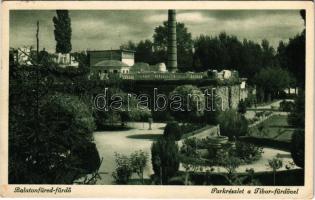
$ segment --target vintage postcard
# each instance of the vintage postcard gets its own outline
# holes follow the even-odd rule
[[[4,197],[105,197],[136,198],[273,199],[309,199],[313,197],[314,30],[314,3],[309,1],[254,2],[236,1],[231,2],[181,1],[174,2],[124,1],[48,1],[11,1],[2,3],[1,68],[0,86],[1,142],[0,195]]]

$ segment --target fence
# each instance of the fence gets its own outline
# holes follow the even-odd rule
[[[205,78],[206,74],[204,73],[135,73],[133,74],[121,74],[121,78],[125,80],[192,80],[201,79]]]

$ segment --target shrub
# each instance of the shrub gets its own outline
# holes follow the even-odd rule
[[[300,90],[298,95],[296,99],[295,100],[294,107],[291,113],[289,114],[288,119],[288,123],[293,126],[304,129],[305,125],[305,95],[304,91]]]
[[[131,154],[130,159],[131,165],[133,169],[133,172],[137,173],[137,174],[141,180],[142,185],[144,182],[143,176],[144,168],[146,167],[148,156],[149,155],[141,150],[140,150]]]
[[[38,123],[39,132],[35,131],[36,125],[32,118],[26,123],[23,121],[18,122],[17,116],[13,116],[10,120],[9,153],[9,183],[48,184],[71,184],[78,178],[97,171],[100,165],[100,160],[98,152],[94,143],[92,133],[95,127],[93,118],[91,113],[87,106],[76,97],[70,95],[60,94],[54,94],[43,99],[40,105],[40,117]]]
[[[165,127],[163,136],[168,138],[171,139],[176,140],[180,140],[182,135],[182,133],[181,129],[179,125],[176,121],[171,122],[167,123],[166,127]]]
[[[184,122],[195,122],[197,121],[203,116],[205,107],[205,99],[204,95],[201,91],[200,89],[195,86],[189,85],[183,85],[175,88],[170,94],[170,96],[177,97],[179,97],[175,99],[181,99],[182,101],[181,105],[178,110],[172,109],[171,112],[172,116],[177,120]]]
[[[209,110],[205,110],[204,113],[203,117],[204,119],[202,120],[208,124],[213,125],[217,125],[218,123],[218,117],[220,113],[221,111],[222,113],[222,102],[220,98],[219,97],[216,97],[212,98],[208,98],[207,100],[208,108],[210,105],[211,109]]]
[[[151,158],[153,169],[154,172],[156,176],[160,178],[160,181],[163,185],[167,183],[169,179],[175,175],[179,168],[179,158],[178,147],[175,141],[166,139],[165,138],[161,138],[152,144],[151,149],[151,153],[152,157]]]
[[[238,136],[243,136],[247,134],[248,128],[248,123],[245,117],[238,113],[234,110],[228,110],[223,112],[219,115],[219,117],[220,131],[221,135],[229,137],[230,140],[236,138],[240,137]]]
[[[244,163],[248,164],[261,158],[261,156],[263,152],[261,147],[258,147],[252,144],[248,143],[241,142],[237,141],[235,144],[235,150],[234,152],[236,157],[240,158],[243,162]]]
[[[295,164],[300,167],[303,168],[304,168],[305,156],[305,131],[303,130],[296,130],[293,134],[291,140],[291,155]]]
[[[152,117],[155,122],[163,122],[174,121],[174,117],[170,115],[172,114],[169,113],[169,111],[156,111],[152,110]]]
[[[241,99],[238,105],[238,112],[241,114],[245,114],[247,110],[246,109],[246,105],[244,101],[242,100]]]
[[[244,101],[246,107],[252,107],[253,105],[254,103],[255,105],[256,99],[255,95],[249,94],[249,95]]]
[[[171,185],[185,185],[185,178],[182,176],[176,176],[171,178],[170,177],[168,184]]]
[[[227,152],[222,152],[220,159],[220,162],[223,167],[227,170],[227,174],[224,175],[230,185],[240,185],[241,183],[241,181],[237,173],[236,172],[236,168],[238,168],[241,163],[241,160],[237,157],[236,157],[231,154]]]
[[[284,100],[280,102],[280,107],[278,108],[282,111],[288,112],[292,112],[294,107],[294,103],[290,101],[286,101]]]
[[[132,166],[130,159],[127,156],[116,153],[115,152],[115,157],[116,167],[115,171],[112,174],[113,178],[114,178],[116,183],[119,184],[127,184],[129,180],[131,177],[133,169]]]

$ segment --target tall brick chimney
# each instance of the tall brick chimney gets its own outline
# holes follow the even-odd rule
[[[174,10],[168,10],[168,41],[167,52],[168,56],[167,67],[169,72],[176,72],[177,70],[177,50],[176,31],[176,11]]]

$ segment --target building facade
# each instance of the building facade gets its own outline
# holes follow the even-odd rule
[[[129,50],[120,49],[118,50],[102,50],[88,51],[89,63],[90,67],[94,66],[98,63],[105,60],[113,60],[120,61],[124,63],[129,66],[133,66],[134,64],[134,57],[135,51]]]

